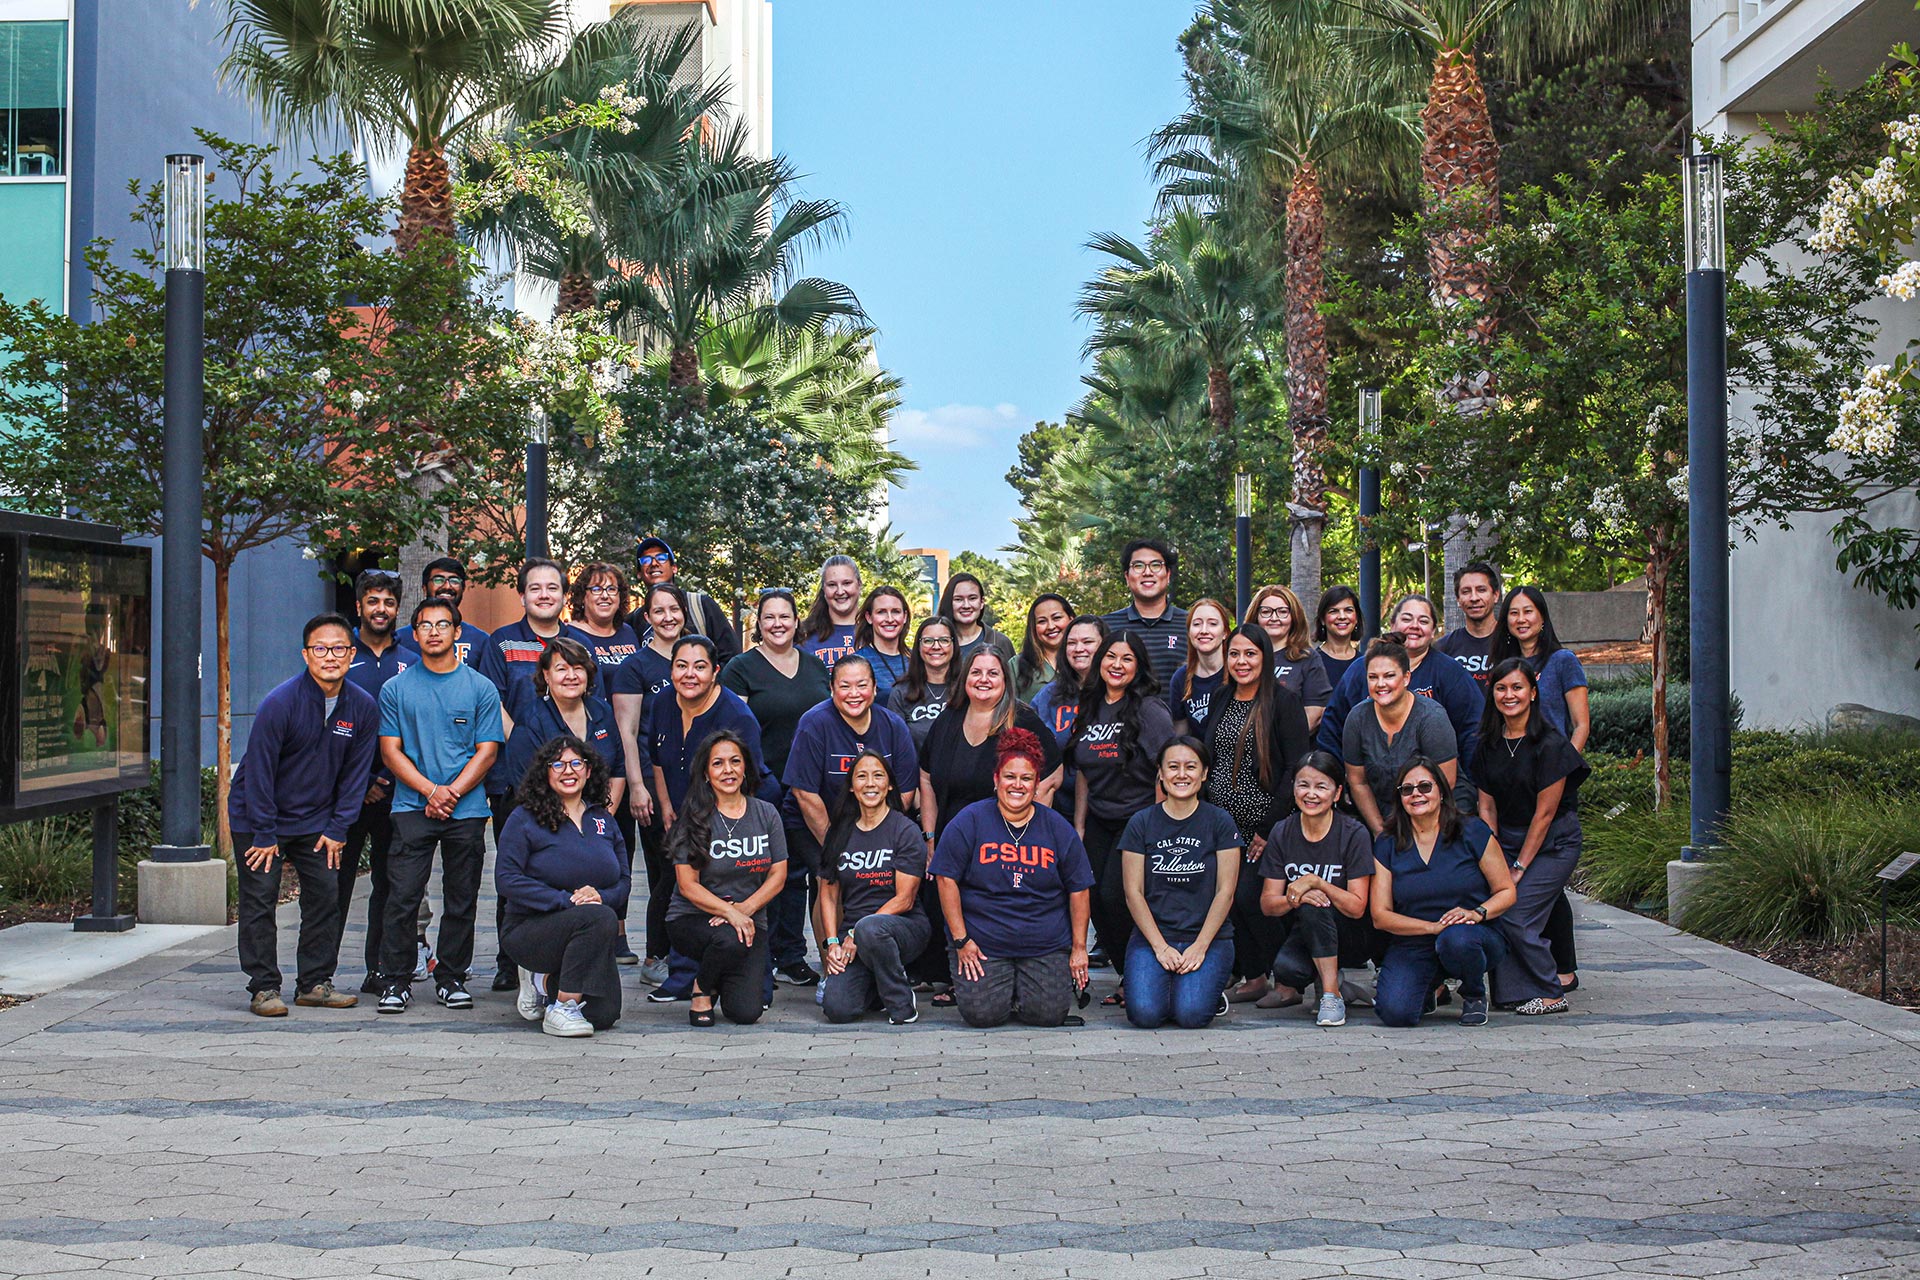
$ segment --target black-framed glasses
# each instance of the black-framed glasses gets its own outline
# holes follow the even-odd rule
[[[1285,605],[1272,608],[1263,607],[1258,610],[1256,615],[1259,620],[1266,621],[1270,620],[1277,621],[1283,619],[1290,619],[1291,611]]]
[[[617,596],[621,590],[617,584],[604,583],[590,585],[585,588],[586,594]]]
[[[1430,780],[1424,780],[1416,782],[1401,784],[1398,788],[1399,795],[1403,797],[1410,797],[1415,795],[1424,796],[1431,795],[1435,790],[1435,784]]]
[[[1128,566],[1129,572],[1161,572],[1167,568],[1167,562],[1163,560],[1146,561],[1142,560],[1133,560]]]
[[[336,644],[322,645],[316,644],[304,646],[307,651],[317,657],[337,657],[344,656],[353,652],[354,646],[350,644]]]
[[[427,586],[434,587],[464,585],[466,579],[463,575],[440,574],[432,574],[427,580]]]

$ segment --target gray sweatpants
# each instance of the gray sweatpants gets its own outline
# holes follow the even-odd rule
[[[1508,954],[1493,973],[1494,998],[1502,1002],[1561,997],[1562,991],[1552,949],[1543,932],[1577,865],[1582,847],[1582,833],[1577,813],[1568,813],[1556,819],[1549,829],[1542,847],[1518,882],[1516,903],[1495,922],[1509,943]],[[1497,839],[1510,859],[1517,853],[1526,836],[1523,829],[1502,828]]]
[[[1027,958],[983,958],[984,972],[979,981],[970,981],[962,975],[957,957],[952,957],[956,1003],[965,1022],[974,1027],[994,1027],[1015,1019],[1029,1026],[1062,1026],[1073,1005],[1075,987],[1068,964],[1068,952],[1063,950]]]
[[[856,923],[851,934],[856,948],[855,961],[842,973],[825,978],[822,1005],[827,1020],[836,1023],[853,1022],[866,1014],[876,994],[889,1015],[904,1018],[916,1008],[905,965],[920,957],[931,937],[931,925],[922,915],[869,914]]]

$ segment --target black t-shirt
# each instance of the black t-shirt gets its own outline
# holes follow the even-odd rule
[[[1354,880],[1374,874],[1373,839],[1363,823],[1348,815],[1335,812],[1327,836],[1318,842],[1308,840],[1302,830],[1300,814],[1290,815],[1273,828],[1258,866],[1258,874],[1264,879],[1288,882],[1310,873],[1333,885],[1347,889]]]
[[[1157,698],[1146,698],[1138,703],[1139,730],[1131,751],[1123,753],[1118,715],[1122,704],[1100,700],[1083,735],[1079,724],[1071,755],[1073,765],[1086,780],[1089,794],[1089,813],[1108,822],[1122,822],[1154,801],[1156,762],[1161,748],[1174,735],[1171,717],[1165,702]]]
[[[1548,727],[1538,740],[1505,738],[1499,733],[1480,740],[1473,768],[1474,779],[1479,788],[1493,797],[1501,829],[1524,829],[1530,825],[1536,810],[1539,793],[1557,781],[1567,780],[1555,818],[1577,809],[1577,790],[1591,772],[1581,755],[1563,735]]]
[[[848,934],[856,923],[885,905],[895,895],[895,874],[925,878],[928,857],[918,825],[899,811],[891,810],[873,831],[862,831],[856,822],[848,823],[844,833],[830,833],[835,848],[828,851],[829,862],[836,870],[841,893],[841,934]],[[920,916],[923,911],[917,900],[907,915]]]
[[[965,709],[951,704],[929,729],[919,765],[931,777],[937,808],[937,835],[963,807],[994,795],[993,779],[999,735],[991,735],[978,746],[968,743],[964,731]],[[1042,781],[1061,763],[1056,739],[1032,709],[1023,703],[1017,705],[1013,725],[1036,735],[1046,758],[1039,776]]]
[[[1484,691],[1489,679],[1492,665],[1492,650],[1497,632],[1491,632],[1484,638],[1474,636],[1463,626],[1448,633],[1434,644],[1435,648],[1458,661]]]
[[[1141,852],[1145,860],[1143,896],[1166,941],[1175,946],[1188,946],[1200,935],[1219,885],[1221,850],[1237,850],[1241,843],[1236,824],[1224,810],[1202,801],[1186,819],[1175,819],[1158,802],[1132,815],[1118,845],[1123,852]],[[1215,937],[1220,941],[1233,938],[1230,918]]]
[[[794,677],[786,677],[757,649],[750,649],[728,662],[720,678],[720,684],[743,698],[761,729],[761,745],[767,766],[776,778],[782,777],[799,720],[811,708],[830,698],[830,684],[827,669],[820,659],[802,648]]]

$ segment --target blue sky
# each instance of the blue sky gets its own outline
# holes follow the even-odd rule
[[[1176,40],[1194,10],[1181,0],[775,0],[773,139],[805,175],[805,194],[838,200],[848,209],[848,237],[810,258],[808,271],[851,284],[879,327],[879,359],[905,382],[905,410],[894,420],[895,445],[921,465],[893,496],[892,521],[906,544],[989,553],[1012,540],[1017,502],[1002,477],[1015,460],[1017,439],[1036,419],[1059,419],[1079,397],[1085,324],[1073,314],[1074,297],[1095,261],[1083,244],[1098,229],[1138,234],[1154,200],[1141,143],[1183,105]]]

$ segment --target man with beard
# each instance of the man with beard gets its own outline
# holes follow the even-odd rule
[[[457,560],[450,557],[442,557],[429,562],[422,572],[423,598],[447,599],[458,609],[463,603],[468,577],[465,567]],[[481,669],[491,645],[489,634],[482,628],[464,621],[454,642],[454,651],[460,661],[477,670]],[[413,627],[409,625],[396,632],[397,639],[404,645],[419,650]]]
[[[1499,572],[1487,562],[1474,560],[1455,574],[1456,601],[1466,621],[1464,625],[1446,634],[1434,647],[1459,662],[1484,691],[1490,672],[1502,583]]]

